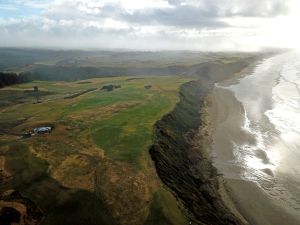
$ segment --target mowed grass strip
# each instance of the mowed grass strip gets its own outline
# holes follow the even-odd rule
[[[138,100],[140,101],[144,99],[146,94],[140,91],[140,89],[130,86],[125,85],[125,87],[111,91],[105,91],[97,90],[92,93],[86,97],[82,100],[75,103],[65,108],[64,114],[72,114],[70,113],[86,110],[93,110],[93,109],[117,103],[124,102],[132,100]]]

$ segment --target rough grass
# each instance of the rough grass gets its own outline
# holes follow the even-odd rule
[[[0,155],[6,158],[5,169],[12,175],[13,179],[0,185],[0,191],[6,190],[12,188],[16,189],[18,191],[24,196],[29,198],[38,205],[46,215],[41,224],[45,225],[62,224],[72,224],[76,225],[87,224],[100,224],[107,225],[116,224],[110,214],[104,203],[91,193],[86,191],[66,188],[62,186],[48,175],[47,172],[49,164],[44,160],[38,158],[30,152],[27,146],[23,143],[1,142],[0,149]]]
[[[169,192],[162,188],[153,194],[153,195],[150,208],[150,212],[146,222],[145,225],[178,225],[183,225],[187,224],[187,220],[182,214],[179,209],[178,209],[176,200],[173,195]]]
[[[3,146],[7,146],[8,150],[0,154],[6,158],[5,163],[5,168],[9,173],[13,175],[13,179],[11,181],[10,185],[17,187],[29,184],[33,182],[40,177],[44,175],[48,167],[47,161],[40,160],[30,153],[28,149],[28,146],[22,143],[3,142]]]
[[[178,77],[144,77],[144,79],[130,79],[130,77],[115,78],[107,78],[92,79],[83,83],[77,82],[46,82],[36,81],[29,83],[12,86],[0,90],[0,99],[8,102],[34,86],[38,86],[46,94],[41,97],[42,103],[32,104],[34,97],[29,95],[23,95],[22,102],[0,107],[1,111],[0,123],[6,133],[0,138],[13,140],[8,158],[8,168],[16,174],[14,181],[11,185],[15,188],[19,188],[21,192],[38,204],[46,214],[45,224],[113,224],[110,212],[115,215],[125,215],[122,220],[133,225],[138,221],[147,221],[147,225],[166,224],[180,224],[184,217],[172,195],[166,190],[157,192],[159,185],[148,151],[149,146],[153,143],[153,126],[163,115],[172,110],[178,99],[178,90],[180,85],[190,80]],[[113,162],[117,165],[122,165],[123,171],[131,171],[129,176],[120,172],[119,181],[115,183],[111,181],[109,174],[102,174],[109,179],[103,184],[115,197],[122,193],[129,200],[118,204],[110,203],[108,207],[104,201],[100,200],[92,193],[94,191],[93,169],[97,164],[101,165],[103,161]],[[49,135],[41,135],[19,141],[15,136],[33,128],[48,123],[54,124],[54,131]],[[120,84],[121,88],[108,92],[98,90],[84,94],[72,99],[64,99],[64,96],[86,90],[90,88],[100,88],[107,84]],[[138,218],[125,213],[140,205],[143,209]],[[136,193],[130,188],[135,186],[142,191]],[[148,84],[152,85],[151,90],[143,87]],[[126,181],[131,181],[135,183],[126,185]],[[112,167],[108,169],[103,172],[111,171]],[[117,210],[125,211],[118,214]],[[7,96],[9,90],[11,95]],[[150,203],[144,199],[149,199]]]

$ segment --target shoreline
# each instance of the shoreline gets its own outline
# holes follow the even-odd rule
[[[210,93],[214,84],[236,76],[259,59],[249,58],[247,61],[243,60],[227,64],[205,64],[199,70],[199,79],[183,84],[180,89],[180,100],[172,111],[166,115],[155,124],[156,141],[150,148],[150,154],[156,168],[157,174],[165,185],[171,190],[178,200],[187,210],[187,216],[193,224],[210,225],[243,225],[248,224],[230,202],[218,172],[214,165],[210,156],[201,141],[207,141],[207,135],[202,133],[206,126],[204,121],[203,114],[205,99]],[[227,204],[224,203],[226,198]]]
[[[236,165],[230,165],[225,163],[233,159],[232,145],[229,140],[234,137],[234,141],[238,143],[247,141],[251,143],[253,141],[249,134],[245,133],[241,128],[243,121],[243,107],[234,95],[232,91],[221,87],[215,86],[210,93],[209,102],[206,108],[208,111],[206,121],[208,128],[211,132],[209,136],[212,142],[208,148],[214,165],[219,173],[223,173],[221,182],[224,186],[227,196],[223,200],[224,203],[228,202],[229,196],[229,205],[234,204],[233,211],[237,210],[248,223],[252,225],[280,225],[284,224],[293,225],[299,225],[299,220],[292,213],[288,212],[287,207],[281,205],[254,182],[243,180],[239,175],[243,170]],[[221,82],[226,85],[238,82],[239,76],[233,77],[229,81]],[[251,71],[251,66],[248,70]]]
[[[212,96],[211,92],[205,99],[203,108],[201,109],[202,115],[203,125],[199,130],[198,134],[201,138],[203,140],[201,144],[202,146],[203,151],[207,158],[211,159],[211,161],[212,165],[216,168],[214,165],[213,160],[214,160],[211,154],[212,153],[213,135],[213,127],[211,119]],[[227,183],[227,179],[225,179],[223,174],[220,174],[220,172],[217,168],[218,174],[217,178],[218,186],[218,192],[222,201],[229,211],[239,219],[242,223],[247,225],[249,224],[240,211],[239,207],[235,201],[232,197],[232,195],[231,191],[226,183]]]
[[[201,87],[203,87],[200,81],[190,81],[181,87],[181,100],[176,106],[174,110],[165,116],[156,125],[157,140],[150,150],[150,154],[154,162],[159,176],[165,185],[169,188],[188,211],[188,218],[193,224],[206,225],[246,225],[243,221],[228,209],[222,199],[220,192],[219,175],[206,151],[199,142],[199,138],[205,140],[199,132],[204,125],[199,109],[203,108],[204,99],[208,92],[203,92]]]

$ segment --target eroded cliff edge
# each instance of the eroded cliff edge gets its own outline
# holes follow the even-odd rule
[[[194,72],[197,76],[196,80],[183,84],[180,89],[180,100],[175,107],[173,111],[166,115],[159,121],[155,125],[156,140],[150,149],[150,154],[155,165],[158,174],[163,183],[167,186],[184,206],[187,211],[192,224],[211,225],[240,225],[245,223],[229,210],[223,202],[219,192],[219,176],[217,171],[213,166],[211,161],[207,154],[206,150],[200,147],[198,137],[199,139],[198,131],[204,126],[201,114],[205,98],[209,93],[214,84],[242,71],[248,66],[260,58],[251,57],[246,59],[227,64],[215,63],[211,63],[200,65]]]

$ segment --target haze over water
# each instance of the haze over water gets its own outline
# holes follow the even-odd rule
[[[243,77],[233,84],[224,86],[219,84],[217,88],[231,90],[236,98],[241,104],[240,115],[241,119],[240,128],[240,132],[230,134],[230,141],[232,145],[233,156],[231,160],[227,160],[227,166],[239,168],[236,175],[245,180],[254,181],[260,187],[280,203],[285,205],[293,210],[296,214],[300,213],[300,102],[300,52],[287,52],[262,61],[254,70],[251,74]],[[248,138],[241,138],[241,133],[245,133]],[[232,177],[232,173],[227,175],[225,170],[225,175]]]

